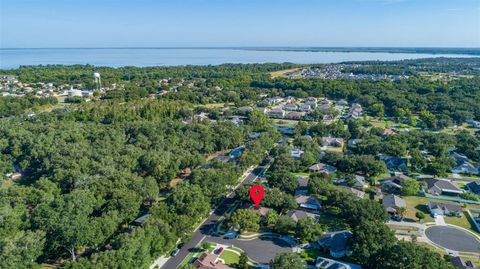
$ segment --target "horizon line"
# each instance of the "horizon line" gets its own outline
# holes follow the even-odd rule
[[[6,48],[0,47],[1,50],[16,49],[261,49],[266,49],[270,48],[275,49],[287,49],[291,48],[314,49],[455,49],[468,50],[466,49],[480,50],[480,47],[457,47],[413,46],[117,46],[119,47],[111,46],[100,46],[98,47],[8,47]]]

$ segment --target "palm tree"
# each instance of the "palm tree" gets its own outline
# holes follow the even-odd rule
[[[402,207],[401,207],[397,209],[397,213],[400,217],[401,215],[402,221],[406,212],[406,208]]]

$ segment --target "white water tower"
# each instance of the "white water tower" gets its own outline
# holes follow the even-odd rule
[[[93,75],[95,86],[96,84],[96,89],[99,90],[101,89],[101,80],[100,73],[96,72]]]

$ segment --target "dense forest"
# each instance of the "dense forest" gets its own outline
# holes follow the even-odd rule
[[[235,184],[242,170],[240,165],[211,162],[206,163],[206,156],[214,152],[233,148],[244,143],[249,132],[253,129],[265,133],[262,138],[246,144],[247,152],[242,160],[242,165],[248,166],[259,160],[273,144],[278,134],[272,126],[250,125],[239,127],[228,121],[221,121],[216,124],[205,122],[184,123],[183,102],[149,100],[113,105],[85,104],[77,110],[43,113],[31,118],[14,118],[2,121],[0,129],[1,174],[20,170],[24,177],[14,184],[3,184],[0,190],[2,219],[0,227],[0,263],[3,268],[37,268],[41,262],[59,262],[63,258],[77,262],[64,264],[72,268],[132,268],[147,267],[155,257],[172,249],[179,239],[186,239],[197,222],[209,212],[211,207],[227,190],[226,186]],[[187,168],[194,170],[187,180],[170,191],[169,182]],[[143,227],[132,230],[128,229],[128,224],[146,212],[150,214],[147,224]]]

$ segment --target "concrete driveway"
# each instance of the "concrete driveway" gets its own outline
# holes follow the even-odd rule
[[[249,239],[245,240],[239,239],[224,239],[220,237],[208,236],[205,240],[217,243],[236,247],[246,251],[247,255],[251,258],[259,263],[267,263],[274,258],[277,253],[288,252],[292,252],[292,248],[289,244],[282,240],[277,238],[266,236],[262,236],[258,238],[254,239]]]
[[[444,217],[440,215],[438,215],[434,217],[435,223],[437,225],[444,225],[442,226],[446,225]]]

